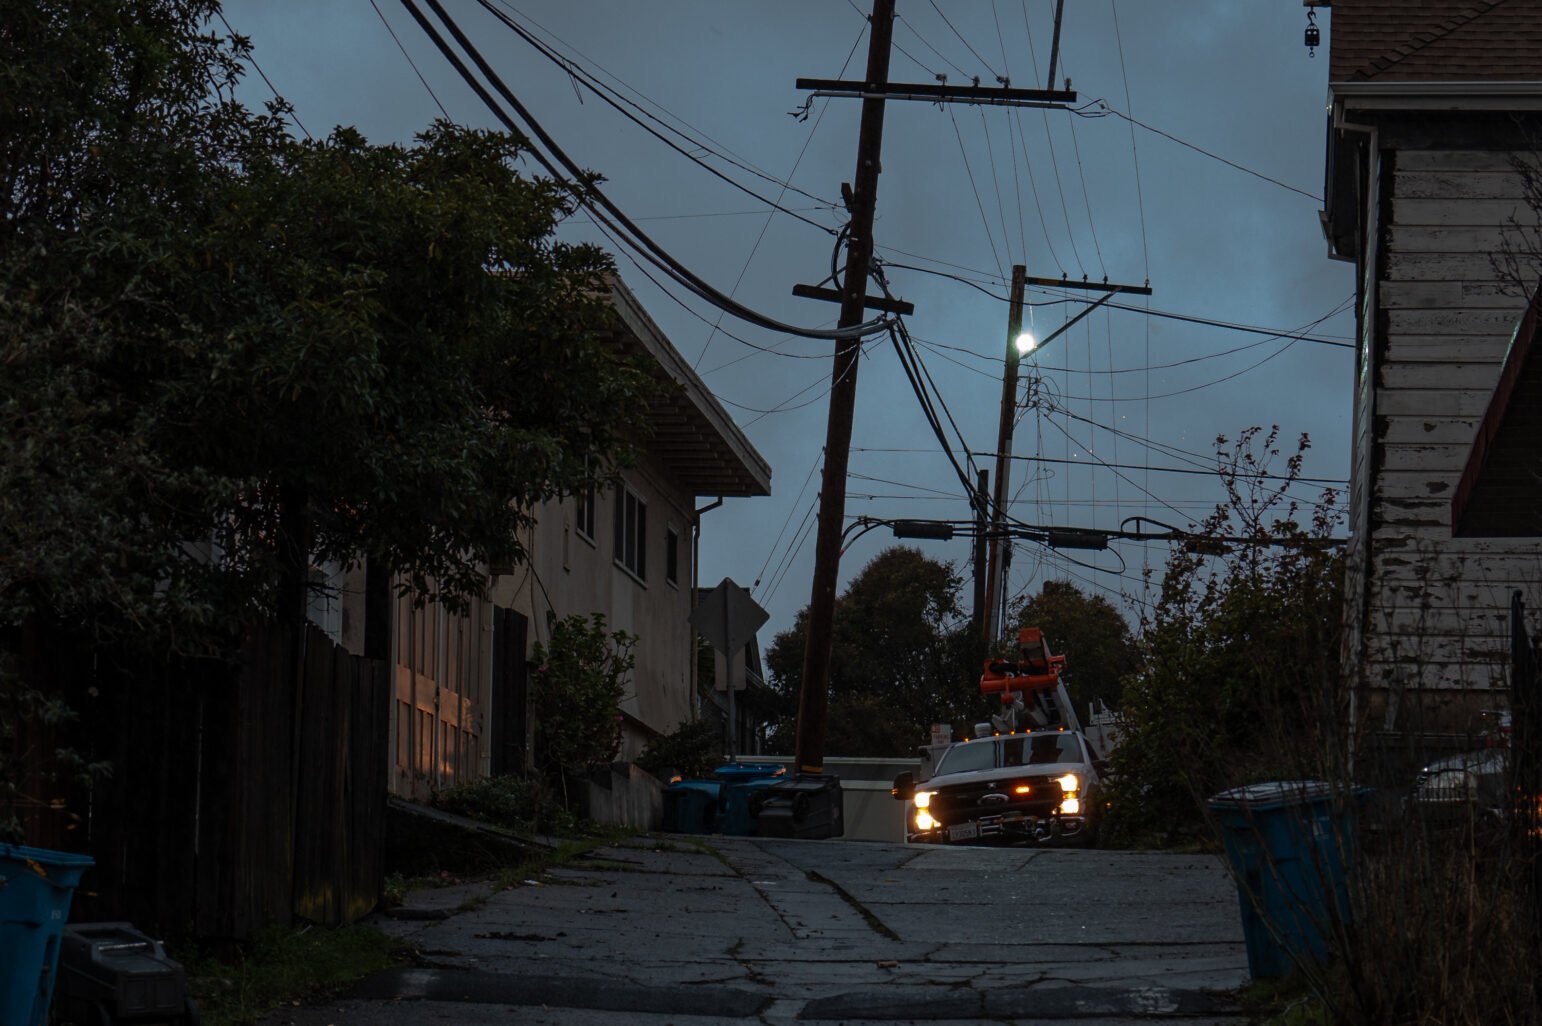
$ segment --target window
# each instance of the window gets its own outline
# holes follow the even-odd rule
[[[616,511],[614,532],[615,548],[615,560],[640,580],[646,580],[646,504],[626,487],[622,486],[616,490]]]
[[[592,543],[595,538],[595,526],[596,492],[594,484],[590,484],[584,487],[576,496],[575,532]]]
[[[679,534],[672,526],[666,529],[665,572],[665,579],[669,584],[678,586],[679,564]]]

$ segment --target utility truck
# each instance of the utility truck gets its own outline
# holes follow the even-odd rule
[[[1061,678],[1066,657],[1052,654],[1039,628],[1025,626],[1018,634],[1015,660],[986,660],[980,683],[982,694],[997,696],[1001,709],[986,722],[975,724],[973,736],[944,746],[928,747],[929,774],[900,773],[890,790],[894,798],[906,802],[906,840],[919,843],[978,843],[992,840],[1084,845],[1094,840],[1099,807],[1099,757],[1083,734]]]

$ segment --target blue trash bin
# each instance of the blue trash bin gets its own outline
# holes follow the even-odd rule
[[[8,1026],[41,1026],[47,1020],[56,977],[61,938],[74,892],[83,872],[94,863],[88,856],[0,843],[0,960],[0,1022]]]
[[[663,794],[663,830],[670,833],[705,834],[713,832],[717,817],[721,786],[718,781],[684,780],[670,784]]]
[[[1208,807],[1217,816],[1237,889],[1251,976],[1259,978],[1288,976],[1301,961],[1326,962],[1330,937],[1334,924],[1347,922],[1350,914],[1345,867],[1352,854],[1353,816],[1348,808],[1337,807],[1331,787],[1322,781],[1275,781],[1232,789],[1213,796]]]
[[[754,794],[775,784],[782,778],[776,777],[763,777],[756,779],[736,781],[724,785],[723,811],[719,818],[718,832],[732,836],[753,836],[757,834],[757,809],[753,800]]]

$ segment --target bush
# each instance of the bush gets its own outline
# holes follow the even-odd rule
[[[534,645],[533,658],[537,665],[532,677],[532,692],[536,714],[535,759],[537,768],[549,782],[561,782],[564,772],[577,774],[614,759],[620,748],[621,724],[619,705],[634,662],[632,648],[637,638],[623,631],[607,632],[605,617],[597,612],[587,617],[577,614],[560,619],[548,614],[549,643]]]
[[[637,765],[667,783],[666,774],[672,770],[687,778],[706,778],[723,762],[723,743],[719,724],[707,719],[681,722],[673,732],[651,740],[636,761]]]

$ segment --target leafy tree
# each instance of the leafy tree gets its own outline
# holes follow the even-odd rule
[[[46,0],[10,6],[0,24],[0,684],[0,709],[38,708],[19,689],[51,686],[25,656],[48,627],[105,643],[209,654],[228,652],[245,622],[303,615],[305,568],[312,558],[397,571],[415,594],[456,600],[484,586],[483,563],[521,560],[520,534],[538,501],[575,491],[630,457],[651,386],[644,370],[615,356],[603,294],[612,264],[599,249],[556,242],[552,232],[574,205],[564,188],[521,171],[522,139],[436,123],[408,147],[371,145],[349,128],[312,143],[288,137],[281,107],[256,115],[230,99],[248,44],[207,32],[215,0]]]
[[[979,705],[978,672],[965,665],[970,640],[959,600],[961,579],[953,567],[928,558],[916,548],[895,545],[876,556],[857,576],[836,603],[826,749],[856,755],[911,755],[925,740],[932,722],[969,723]],[[783,696],[782,714],[772,732],[772,744],[791,751],[804,656],[807,609],[803,610],[792,628],[776,636],[765,657],[772,686]]]
[[[1235,444],[1218,438],[1219,469],[1229,497],[1198,529],[1196,543],[1175,547],[1168,560],[1156,605],[1141,627],[1142,665],[1123,691],[1124,730],[1111,758],[1115,778],[1109,831],[1126,839],[1180,839],[1201,836],[1206,798],[1224,789],[1261,780],[1310,777],[1344,779],[1347,712],[1337,661],[1343,573],[1342,552],[1327,542],[1341,518],[1332,491],[1326,492],[1304,527],[1284,489],[1299,476],[1308,440],[1304,434],[1286,463],[1284,488],[1260,478],[1279,455],[1276,431],[1245,430]],[[1250,543],[1228,544],[1204,538],[1244,537]]]
[[[1098,700],[1117,710],[1124,678],[1136,670],[1140,659],[1128,622],[1107,599],[1082,592],[1070,581],[1045,581],[1040,593],[1018,603],[1011,616],[1018,627],[1035,626],[1043,629],[1052,652],[1068,657],[1064,679],[1070,696],[1084,717]]]

